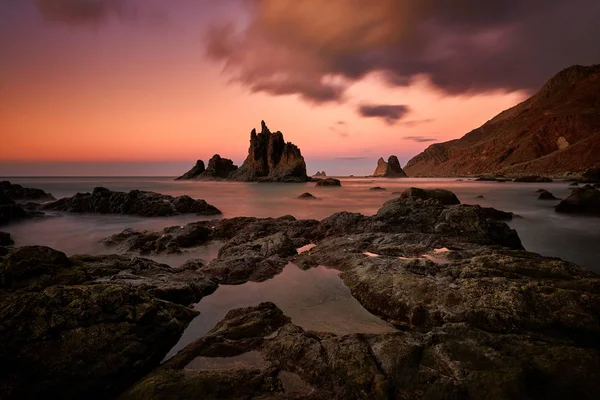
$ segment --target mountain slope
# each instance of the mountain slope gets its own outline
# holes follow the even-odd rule
[[[463,175],[501,173],[516,174],[540,174],[559,175],[569,172],[579,172],[596,165],[600,165],[600,65],[588,66],[573,66],[562,71],[548,81],[540,91],[527,100],[499,114],[488,122],[459,139],[432,145],[409,161],[403,170],[410,176],[439,175]]]

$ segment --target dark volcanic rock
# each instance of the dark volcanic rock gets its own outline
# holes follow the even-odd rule
[[[306,172],[306,165],[299,148],[290,142],[285,142],[282,133],[279,131],[272,133],[267,127],[264,121],[261,121],[261,132],[257,134],[256,129],[252,129],[250,141],[249,153],[246,159],[240,168],[229,177],[233,180],[246,181],[279,182],[305,182],[310,180]]]
[[[327,179],[322,179],[316,182],[316,186],[333,187],[341,187],[341,183],[340,180],[333,178],[325,178]]]
[[[531,175],[533,176],[521,176],[514,179],[514,182],[553,182],[553,180],[549,178],[536,175]]]
[[[544,190],[538,193],[540,193],[537,200],[560,200],[554,196],[551,192]]]
[[[595,215],[600,216],[600,191],[588,188],[578,188],[573,190],[573,191],[569,197],[561,201],[557,206],[555,210],[560,213],[573,213]]]
[[[583,173],[583,177],[586,182],[600,182],[600,167],[593,167],[595,168],[590,168]]]
[[[386,189],[382,187],[376,186],[377,187],[373,187],[368,190],[372,191],[385,191]]]
[[[190,298],[185,298],[183,286],[193,286],[190,275],[175,279],[175,275],[189,273],[172,271],[169,267],[141,259],[130,260],[119,256],[79,256],[68,259],[64,254],[45,247],[33,246],[14,249],[0,263],[0,397],[8,399],[37,398],[62,398],[67,399],[90,398],[108,398],[115,395],[160,363],[163,357],[178,340],[186,326],[197,313],[189,308],[166,300],[189,302]]]
[[[224,158],[217,154],[215,154],[209,161],[206,169],[203,176],[208,178],[209,177],[217,179],[226,179],[239,168],[235,165],[234,165],[232,160]]]
[[[407,176],[402,169],[398,160],[396,156],[393,155],[389,157],[387,162],[382,158],[378,159],[378,164],[374,173],[373,176],[380,177],[392,177],[390,178],[399,177],[407,177]]]
[[[51,194],[47,193],[40,189],[30,188],[26,188],[18,184],[12,184],[8,181],[0,181],[0,197],[7,198],[16,201],[45,201],[56,200]]]
[[[401,197],[402,198],[416,197],[425,200],[430,199],[434,199],[439,201],[443,204],[448,205],[460,204],[460,202],[454,193],[450,191],[443,189],[423,189],[412,187],[402,192]]]
[[[14,244],[14,242],[11,237],[10,233],[2,232],[0,232],[0,246],[9,246],[13,244]]]
[[[314,199],[318,199],[315,196],[308,192],[306,192],[297,197],[299,199],[305,199],[309,200]]]
[[[197,178],[202,175],[205,171],[205,165],[203,161],[201,160],[197,160],[196,164],[187,172],[183,175],[175,179],[176,180],[188,180]]]
[[[80,213],[120,214],[137,215],[148,217],[169,216],[182,214],[215,215],[222,213],[216,208],[203,200],[195,200],[188,196],[182,196],[174,197],[156,193],[137,190],[133,190],[127,193],[111,191],[105,188],[98,187],[91,193],[78,193],[70,198],[66,198],[44,205],[43,209]]]

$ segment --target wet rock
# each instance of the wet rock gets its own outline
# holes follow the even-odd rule
[[[476,195],[476,199],[484,199],[486,198],[482,195],[478,195],[477,197]]]
[[[553,180],[549,178],[541,176],[536,175],[532,175],[530,176],[521,176],[514,179],[514,182],[553,182]]]
[[[555,209],[558,213],[567,213],[584,214],[600,216],[600,191],[588,188],[578,188],[573,190],[570,196],[560,202]]]
[[[318,199],[315,196],[308,192],[306,192],[297,197],[299,199],[305,199],[309,200],[314,199]]]
[[[385,191],[386,189],[382,187],[378,186],[374,187],[373,187],[368,190],[372,191]]]
[[[178,340],[186,326],[197,313],[189,308],[165,300],[168,296],[155,296],[160,294],[157,285],[145,285],[133,282],[157,268],[162,276],[168,275],[166,268],[149,260],[133,261],[117,256],[86,257],[82,255],[68,259],[63,253],[41,246],[15,248],[0,263],[1,282],[0,301],[0,397],[9,399],[32,398],[105,398],[114,396],[159,364],[163,357]],[[174,284],[156,274],[152,279],[166,286]],[[137,278],[129,280],[126,271]],[[111,281],[112,274],[117,277]]]
[[[51,194],[39,189],[22,187],[24,186],[17,184],[13,184],[9,181],[0,181],[0,197],[8,198],[14,201],[33,201],[37,202],[55,200],[55,198]]]
[[[570,183],[569,186],[579,186],[579,182],[577,181]]]
[[[600,167],[592,167],[594,168],[590,168],[583,173],[583,178],[584,178],[586,182],[600,182]]]
[[[378,177],[387,177],[394,178],[403,177],[407,177],[407,176],[402,169],[398,160],[396,156],[393,155],[389,157],[387,162],[382,158],[378,159],[378,164],[374,173],[373,176]]]
[[[423,189],[412,187],[407,189],[401,194],[401,198],[405,198],[416,197],[422,199],[422,200],[433,199],[440,201],[443,205],[449,205],[460,204],[460,202],[454,193],[450,191],[442,189]]]
[[[594,186],[590,185],[591,184],[587,184],[583,186],[582,189],[588,189],[595,190]]]
[[[243,181],[282,182],[305,182],[310,180],[306,172],[306,165],[299,148],[290,142],[285,142],[282,133],[278,131],[273,133],[268,129],[264,121],[261,121],[261,132],[257,134],[254,128],[251,133],[250,144],[248,156],[240,168],[231,175],[229,179]]]
[[[9,246],[13,244],[15,243],[11,237],[10,233],[0,231],[0,246]]]
[[[183,175],[175,179],[176,180],[188,180],[197,178],[201,176],[205,171],[206,170],[204,162],[201,160],[197,160],[196,164],[187,172]]]
[[[138,231],[127,229],[120,233],[110,236],[102,241],[108,246],[117,246],[121,251],[138,253],[142,255],[166,253],[178,253],[187,248],[197,247],[206,243],[213,238],[212,231],[209,227],[209,223],[205,222],[195,222],[180,226],[174,226],[165,228],[162,232],[142,231]]]
[[[600,188],[600,183],[596,183],[598,184],[594,184],[593,187],[597,189],[598,188]]]
[[[340,180],[333,178],[325,178],[327,179],[322,179],[316,182],[316,186],[333,187],[341,187],[341,183]]]
[[[136,215],[148,217],[169,216],[182,214],[215,215],[222,213],[216,208],[203,200],[196,200],[184,195],[176,197],[145,191],[133,190],[127,193],[114,191],[97,186],[92,193],[78,193],[72,197],[62,199],[42,206],[47,210],[51,210],[81,213],[120,214]]]
[[[560,200],[554,196],[551,192],[544,190],[540,192],[539,193],[538,200]]]
[[[172,398],[179,395],[188,398],[229,398],[270,399],[289,398],[289,383],[284,380],[291,376],[304,392],[290,398],[330,399],[398,398],[411,399],[487,398],[492,399],[549,397],[559,399],[576,394],[578,398],[593,399],[600,385],[598,381],[600,361],[598,349],[581,347],[572,342],[526,333],[498,334],[475,328],[466,322],[449,323],[424,332],[415,330],[380,334],[354,334],[343,336],[307,331],[295,325],[272,303],[262,303],[258,306],[230,311],[214,329],[202,338],[189,345],[151,374],[138,382],[123,395],[123,399]],[[241,364],[218,370],[199,367],[191,370],[196,358],[225,360],[252,353],[262,355],[261,366]],[[232,384],[232,377],[241,378]]]

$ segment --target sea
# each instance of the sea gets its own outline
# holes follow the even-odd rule
[[[79,192],[90,192],[98,185],[115,191],[144,190],[177,196],[184,194],[207,201],[224,212],[220,219],[240,216],[273,217],[291,215],[299,219],[322,219],[340,211],[358,212],[371,216],[388,200],[409,187],[449,189],[454,192],[462,203],[480,205],[514,213],[520,216],[507,223],[517,231],[526,250],[572,262],[600,274],[600,218],[555,213],[554,208],[559,202],[538,200],[537,189],[546,189],[559,198],[566,198],[573,188],[565,181],[543,183],[488,182],[465,178],[404,178],[400,179],[341,177],[342,187],[316,187],[314,183],[258,183],[191,181],[176,181],[168,177],[20,177],[0,179],[50,192],[57,198],[71,196]],[[370,333],[391,331],[393,327],[369,313],[354,299],[339,277],[339,271],[320,267],[305,272],[290,263],[282,273],[269,281],[232,286],[222,286],[195,306],[201,313],[190,325],[169,356],[210,330],[230,309],[255,305],[263,301],[273,301],[297,324],[305,328],[342,334],[355,332]],[[13,224],[0,228],[12,235],[16,246],[31,245],[45,245],[69,254],[112,254],[116,249],[106,247],[101,240],[127,228],[142,230],[160,230],[168,226],[181,225],[198,220],[217,218],[191,215],[155,218],[115,215],[70,214],[57,212],[46,217]],[[215,243],[182,254],[150,256],[155,260],[176,268],[192,257],[208,262],[216,257],[220,244]],[[302,200],[296,198],[304,192],[311,192],[318,200]],[[376,185],[386,190],[371,191]]]

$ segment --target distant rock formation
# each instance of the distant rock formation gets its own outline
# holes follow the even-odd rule
[[[598,112],[600,101],[600,65],[588,66],[573,66],[562,71],[548,81],[540,91],[525,101],[501,113],[480,127],[466,134],[462,138],[432,145],[409,161],[404,169],[410,176],[446,176],[492,174],[500,173],[514,175],[545,175],[560,176],[570,173],[581,173],[591,167],[600,167],[600,118]]]
[[[186,180],[195,179],[202,175],[204,173],[205,169],[205,165],[203,161],[202,160],[198,160],[192,169],[191,169],[183,175],[179,177],[178,177],[174,180]]]
[[[203,200],[196,200],[186,195],[175,197],[147,191],[133,190],[129,192],[119,192],[100,187],[95,187],[92,193],[77,193],[73,197],[61,199],[43,206],[43,209],[79,213],[119,214],[134,215],[149,217],[170,216],[183,214],[214,215],[222,214],[220,210]]]
[[[228,178],[231,174],[235,172],[238,168],[231,159],[223,158],[219,154],[215,154],[209,161],[206,169],[203,174],[203,177],[207,178],[224,179]]]
[[[403,177],[407,177],[406,173],[402,169],[398,160],[396,156],[393,155],[389,157],[387,162],[382,158],[379,159],[376,169],[373,176],[378,177],[391,177],[396,178]]]
[[[280,182],[303,182],[310,181],[306,171],[306,165],[299,148],[290,142],[285,142],[281,131],[271,132],[263,121],[261,121],[261,132],[257,134],[254,128],[251,133],[249,153],[246,159],[240,168],[229,177],[233,180],[245,181]]]
[[[198,160],[196,164],[192,169],[176,179],[177,180],[192,180],[190,179],[207,180],[226,179],[239,168],[235,165],[231,159],[222,158],[219,154],[215,154],[208,162],[208,167],[205,168],[205,164],[202,160]]]
[[[317,171],[316,174],[312,175],[315,177],[326,177],[327,175],[325,171]]]
[[[55,199],[51,194],[44,191],[40,189],[23,187],[22,185],[17,184],[13,184],[9,181],[0,181],[0,196],[14,201],[31,201],[35,202],[55,200]]]

